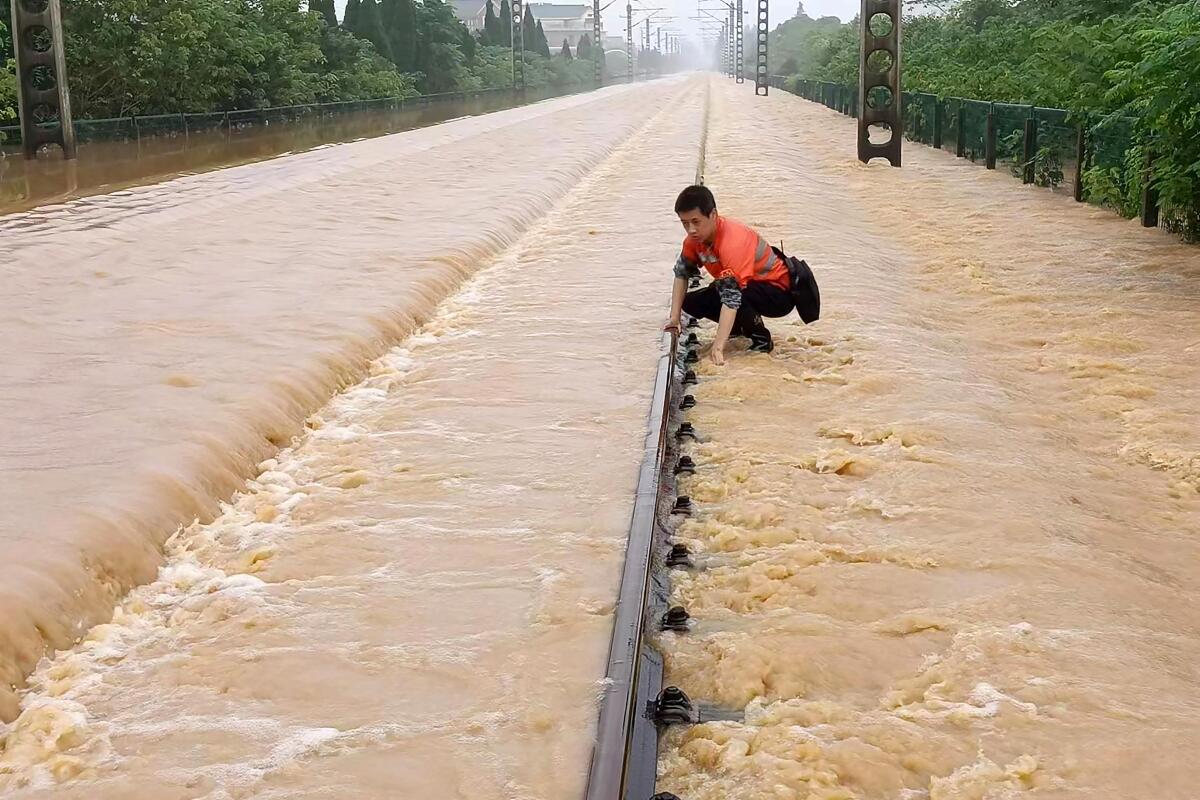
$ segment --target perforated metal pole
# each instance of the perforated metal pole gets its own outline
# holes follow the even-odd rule
[[[755,83],[756,95],[766,96],[769,90],[768,44],[769,40],[769,7],[768,0],[758,0],[758,10],[756,31],[757,35],[757,53]]]
[[[42,145],[59,144],[66,159],[75,159],[76,143],[72,118],[63,41],[60,0],[13,0],[11,7],[13,38],[18,80],[18,101],[25,158],[34,158]]]
[[[593,45],[594,79],[597,86],[603,86],[604,46],[601,36],[601,10],[599,0],[593,0]]]
[[[634,61],[632,21],[632,7],[630,3],[627,3],[626,11],[627,13],[627,34],[626,43],[627,65],[627,77],[630,84],[634,81]]]
[[[513,83],[514,90],[522,93],[525,89],[524,38],[523,28],[524,8],[523,0],[511,0],[512,49]]]
[[[901,167],[902,122],[901,107],[901,0],[862,0],[861,13],[861,34],[858,130],[858,157],[864,164],[875,158],[885,158],[895,167]],[[886,142],[874,143],[870,142],[870,130],[873,125],[886,127],[891,136]]]
[[[735,45],[736,37],[735,6],[729,5],[729,21],[728,25],[729,37],[727,43],[727,52],[728,76],[732,78],[736,75]]]
[[[722,24],[722,57],[721,55],[722,71],[727,75],[731,75],[731,64],[729,38],[731,35],[728,20]]]
[[[735,15],[737,23],[735,31],[735,59],[736,83],[744,83],[744,29],[743,0],[737,0]]]

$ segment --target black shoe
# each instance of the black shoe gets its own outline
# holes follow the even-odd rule
[[[771,353],[774,348],[773,340],[769,331],[757,332],[750,336],[750,345],[747,349],[751,352]]]

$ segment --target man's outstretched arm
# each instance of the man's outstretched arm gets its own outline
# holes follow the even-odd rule
[[[724,351],[738,312],[736,308],[732,308],[723,304],[720,311],[717,331],[711,346],[710,359],[715,365],[722,366],[725,362]]]
[[[681,322],[681,315],[683,303],[688,289],[688,278],[676,277],[673,282],[671,310],[668,322],[664,330],[679,333]]]

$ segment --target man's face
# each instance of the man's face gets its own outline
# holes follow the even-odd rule
[[[715,233],[717,214],[716,208],[709,216],[704,215],[698,208],[689,211],[677,214],[690,240],[698,242],[704,242],[711,241]]]

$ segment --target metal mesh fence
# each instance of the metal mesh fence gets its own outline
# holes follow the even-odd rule
[[[1025,164],[1024,143],[1026,121],[1032,118],[1030,106],[999,103],[991,103],[989,110],[993,117],[994,127],[996,162],[1007,166],[1016,177],[1023,177]]]
[[[279,124],[367,111],[393,111],[428,107],[449,103],[492,97],[516,96],[512,88],[499,88],[406,97],[394,97],[364,100],[216,112],[121,117],[104,119],[78,119],[74,124],[78,140],[82,142],[136,140],[145,137],[162,137],[185,136],[193,132],[221,129],[234,130],[252,126]],[[0,140],[7,146],[20,146],[22,139],[19,125],[0,127]]]
[[[938,101],[942,109],[941,119],[943,128],[942,133],[942,148],[951,152],[957,152],[958,133],[960,125],[958,114],[958,109],[960,101],[956,98],[943,98]]]
[[[1140,136],[1138,120],[1126,117],[1090,117],[1059,109],[939,96],[921,92],[904,92],[901,97],[905,138],[993,168],[1003,168],[1030,185],[1074,192],[1075,199],[1112,208],[1129,217],[1140,215],[1146,226],[1160,224],[1156,193],[1147,190],[1148,159],[1154,148]],[[858,112],[857,87],[793,77],[773,76],[772,85],[850,116]],[[1163,225],[1172,229],[1192,227],[1200,212],[1172,210],[1162,209]]]
[[[563,89],[550,87],[527,90],[523,95],[510,88],[494,88],[404,97],[396,97],[201,113],[187,113],[96,119],[77,119],[74,123],[78,142],[135,141],[145,137],[185,137],[192,133],[217,130],[236,131],[252,127],[282,124],[368,112],[388,112],[430,108],[469,101],[530,102],[591,90],[593,86],[579,86]],[[19,125],[0,126],[0,144],[7,148],[21,146],[22,137]],[[625,83],[628,79],[624,75],[606,78],[605,85]],[[647,80],[655,76],[647,72],[639,72],[634,80]]]
[[[1037,147],[1034,153],[1033,171],[1035,184],[1041,186],[1060,186],[1074,189],[1079,178],[1076,152],[1078,141],[1078,128],[1070,123],[1070,114],[1065,110],[1033,107],[1031,111],[1037,127]]]
[[[1137,149],[1135,132],[1132,121],[1122,118],[1105,118],[1089,126],[1087,156],[1088,168],[1085,172],[1086,179],[1094,190],[1091,194],[1096,196],[1101,204],[1129,214],[1130,209],[1136,207],[1139,187],[1136,172]]]
[[[986,139],[988,120],[989,104],[981,101],[960,98],[958,111],[962,126],[963,156],[973,162],[985,160],[986,156]]]
[[[935,95],[915,92],[902,93],[904,129],[908,138],[933,147],[939,100]]]

